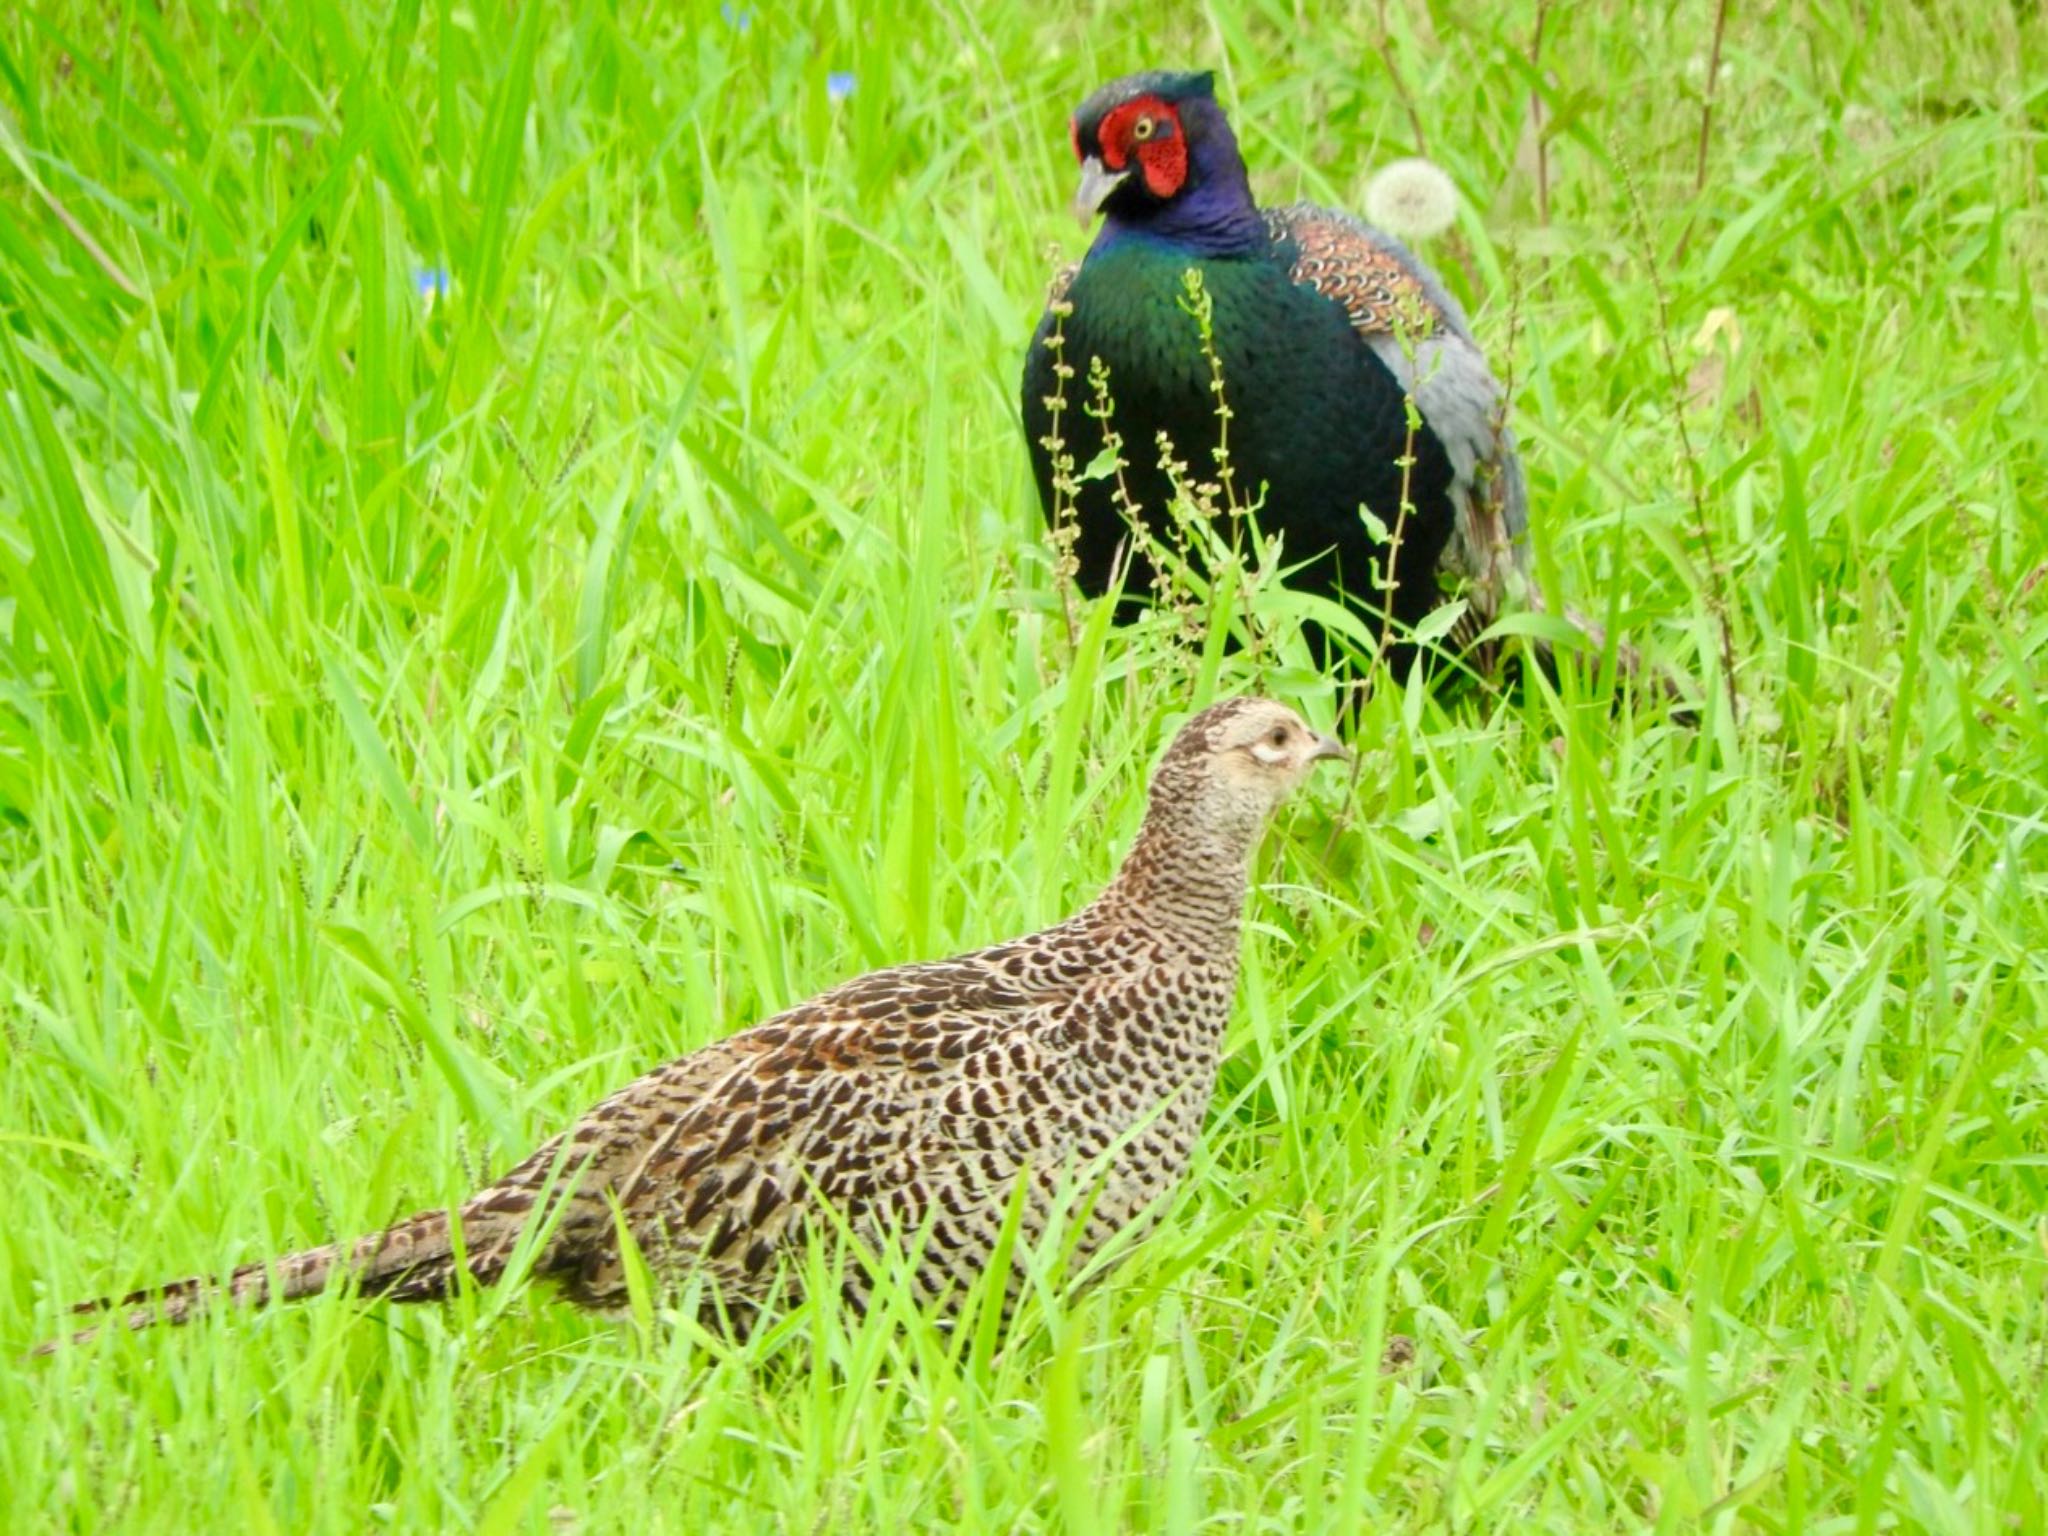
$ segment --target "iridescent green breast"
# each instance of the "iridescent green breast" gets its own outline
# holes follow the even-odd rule
[[[1449,463],[1429,429],[1411,427],[1399,383],[1359,337],[1342,305],[1291,279],[1292,249],[1283,244],[1249,257],[1195,256],[1134,236],[1093,250],[1065,292],[1072,311],[1061,320],[1066,363],[1077,371],[1067,387],[1061,430],[1077,466],[1088,466],[1104,446],[1101,425],[1088,415],[1091,360],[1107,368],[1112,425],[1123,436],[1126,484],[1156,536],[1172,489],[1160,462],[1160,433],[1197,481],[1216,481],[1218,443],[1227,443],[1237,499],[1262,502],[1262,526],[1285,528],[1287,563],[1307,561],[1294,584],[1330,596],[1379,602],[1373,564],[1385,555],[1358,514],[1362,503],[1388,527],[1403,522],[1396,616],[1413,623],[1436,601],[1435,567],[1451,524]],[[1075,499],[1081,583],[1091,593],[1105,589],[1130,539],[1109,478],[1083,480]],[[1056,385],[1044,341],[1054,317],[1048,314],[1026,364],[1023,408],[1043,500],[1052,507],[1051,465],[1040,441],[1051,427],[1043,399]],[[1210,313],[1206,347],[1189,271],[1198,272]],[[1135,557],[1125,591],[1143,592],[1152,569]],[[1230,414],[1225,433],[1213,380],[1218,369]]]

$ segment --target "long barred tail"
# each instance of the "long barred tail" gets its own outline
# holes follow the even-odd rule
[[[79,1314],[126,1311],[122,1323],[133,1331],[157,1325],[187,1323],[222,1302],[253,1308],[314,1295],[350,1277],[361,1294],[411,1301],[441,1300],[452,1288],[455,1270],[449,1213],[434,1211],[417,1214],[351,1244],[322,1246],[239,1267],[223,1281],[205,1277],[187,1278],[112,1298],[95,1299],[72,1307]],[[36,1346],[35,1355],[49,1354],[66,1343],[84,1343],[102,1330],[94,1326]],[[503,1257],[472,1254],[469,1267],[480,1281],[494,1280]]]

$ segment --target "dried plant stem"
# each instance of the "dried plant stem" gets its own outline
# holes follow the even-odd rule
[[[1695,192],[1703,191],[1705,185],[1711,138],[1712,117],[1730,0],[1717,0],[1713,34],[1704,87],[1695,179]]]
[[[1396,518],[1388,539],[1385,573],[1382,578],[1381,627],[1376,641],[1377,659],[1382,665],[1390,645],[1393,622],[1392,602],[1398,581],[1398,562],[1404,539],[1406,523],[1412,506],[1410,482],[1413,468],[1416,462],[1415,441],[1421,422],[1420,412],[1411,394],[1405,395],[1403,403],[1406,423],[1402,453],[1396,462],[1401,471],[1401,486]]]
[[[1705,188],[1711,141],[1713,113],[1730,0],[1716,0],[1715,18],[1705,79],[1696,158],[1694,193],[1696,198]],[[1694,219],[1689,216],[1673,259],[1682,260],[1686,252],[1694,226]]]
[[[1547,141],[1544,128],[1546,113],[1541,97],[1541,53],[1548,10],[1548,0],[1537,0],[1534,27],[1529,47],[1528,60],[1532,77],[1530,111],[1535,140],[1536,170],[1536,193],[1539,225],[1547,228],[1550,221]]]
[[[1397,460],[1402,476],[1396,519],[1388,533],[1386,569],[1380,580],[1382,587],[1380,628],[1376,643],[1375,667],[1385,666],[1393,625],[1392,605],[1398,577],[1398,563],[1412,502],[1411,477],[1416,460],[1415,441],[1423,420],[1411,390],[1404,393],[1405,434],[1402,453]],[[1354,753],[1344,806],[1332,823],[1322,854],[1325,861],[1333,854],[1339,837],[1350,822],[1364,768],[1364,753]],[[1354,726],[1369,684],[1362,678],[1354,678],[1346,684],[1345,703],[1339,715],[1350,715]],[[1402,331],[1402,345],[1409,353],[1411,369],[1416,366],[1411,333]]]
[[[1073,592],[1079,562],[1074,552],[1080,534],[1074,508],[1078,490],[1074,463],[1062,431],[1062,418],[1066,409],[1066,389],[1075,371],[1064,355],[1064,324],[1073,307],[1064,297],[1064,283],[1056,277],[1048,306],[1055,322],[1044,343],[1050,355],[1055,382],[1054,393],[1044,398],[1049,414],[1048,431],[1040,441],[1050,457],[1054,502],[1049,534],[1054,556],[1054,581],[1060,595],[1069,652],[1079,642]]]
[[[35,170],[26,147],[20,141],[10,115],[0,111],[0,149],[15,166],[30,188],[106,277],[131,299],[144,299],[143,291],[73,214],[59,197],[46,186]]]
[[[1212,297],[1208,296],[1200,269],[1191,267],[1184,275],[1182,306],[1195,319],[1203,355],[1208,368],[1218,431],[1217,442],[1212,451],[1225,511],[1229,514],[1232,546],[1242,561],[1242,529],[1250,510],[1238,497],[1229,444],[1229,426],[1234,413],[1226,398],[1223,366],[1215,344]],[[1255,662],[1263,661],[1265,646],[1257,625],[1251,581],[1240,583],[1244,624]],[[1255,522],[1252,535],[1256,549],[1258,536]]]
[[[1686,425],[1684,383],[1672,346],[1668,295],[1664,285],[1645,207],[1630,159],[1617,150],[1616,159],[1628,197],[1631,214],[1657,305],[1657,335],[1687,474],[1690,501],[1709,574],[1708,605],[1717,623],[1723,672],[1731,703],[1739,710],[1740,696],[1735,673],[1731,626],[1723,585],[1723,572],[1715,552],[1705,502],[1705,472]]]
[[[1417,154],[1425,158],[1429,157],[1427,137],[1414,99],[1403,79],[1394,56],[1387,16],[1387,0],[1378,0],[1378,22],[1379,26],[1378,49],[1388,79],[1409,121]]]

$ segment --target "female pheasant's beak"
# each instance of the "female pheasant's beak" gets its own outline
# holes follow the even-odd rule
[[[1312,764],[1325,759],[1347,762],[1353,757],[1351,751],[1335,738],[1317,733],[1315,746],[1308,755],[1308,762]]]
[[[1085,227],[1092,223],[1104,202],[1132,174],[1129,168],[1114,172],[1107,169],[1098,156],[1088,156],[1082,162],[1080,183],[1072,205],[1077,220]]]

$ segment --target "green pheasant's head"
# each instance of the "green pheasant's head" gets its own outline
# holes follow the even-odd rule
[[[1149,71],[1127,76],[1095,90],[1078,108],[1071,121],[1072,146],[1082,171],[1073,209],[1085,224],[1100,215],[1105,219],[1104,239],[1135,230],[1200,249],[1243,245],[1260,224],[1233,132],[1214,96],[1214,76],[1208,72]]]

